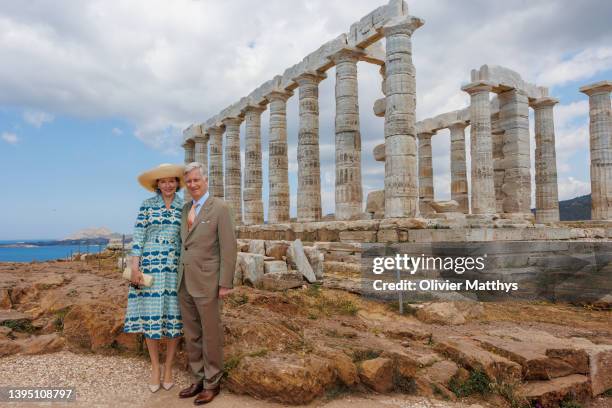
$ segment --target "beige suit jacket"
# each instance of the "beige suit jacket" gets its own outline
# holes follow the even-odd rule
[[[182,279],[185,279],[186,288],[189,294],[194,297],[218,297],[218,287],[232,288],[237,254],[237,246],[234,229],[234,222],[231,210],[224,200],[215,197],[209,196],[196,217],[191,231],[188,230],[188,215],[193,202],[185,204],[182,211],[181,235],[182,245],[178,271],[178,281],[177,292],[180,288]]]

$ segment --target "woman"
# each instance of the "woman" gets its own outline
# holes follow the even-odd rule
[[[179,339],[183,334],[183,327],[179,308],[176,288],[177,280],[177,271],[181,245],[180,232],[183,201],[176,193],[184,186],[183,175],[183,166],[167,164],[163,164],[140,175],[137,179],[144,188],[157,194],[143,202],[140,208],[134,231],[131,255],[131,284],[129,289],[124,331],[130,333],[143,333],[151,360],[152,368],[149,384],[151,392],[159,390],[161,384],[167,391],[173,386],[172,373],[172,366]],[[159,342],[163,337],[168,338],[164,371],[162,376],[159,358]],[[149,287],[144,286],[143,273],[151,275],[154,283]]]

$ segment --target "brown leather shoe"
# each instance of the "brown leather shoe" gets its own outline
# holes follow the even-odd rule
[[[211,389],[206,389],[202,391],[202,392],[198,394],[194,401],[194,405],[202,405],[210,402],[219,394],[220,390],[220,386],[215,387],[217,388]]]
[[[195,396],[202,392],[203,388],[203,384],[204,383],[200,382],[199,383],[195,383],[179,392],[179,398],[190,398]]]

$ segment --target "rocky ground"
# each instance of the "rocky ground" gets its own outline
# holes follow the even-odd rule
[[[612,407],[612,312],[565,305],[518,303],[440,303],[406,306],[408,313],[401,316],[389,305],[366,300],[351,293],[312,285],[275,292],[240,286],[224,305],[226,368],[225,391],[217,406],[275,406],[269,404],[312,404],[332,407],[389,406],[421,407],[478,405],[483,406],[518,407],[537,400],[545,407]],[[113,400],[118,404],[167,405],[177,390],[150,395],[142,381],[147,375],[147,358],[140,338],[121,333],[128,284],[120,279],[114,258],[85,262],[5,263],[0,265],[0,385],[44,385],[63,381],[80,389],[83,404]],[[175,376],[179,386],[188,383],[184,353],[179,353]]]

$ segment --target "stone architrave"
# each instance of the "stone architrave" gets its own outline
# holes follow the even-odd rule
[[[305,72],[294,79],[299,85],[299,128],[297,153],[298,171],[297,216],[298,222],[310,222],[320,220],[322,215],[321,198],[320,165],[319,140],[319,118],[318,85],[320,81],[324,79],[327,75],[317,72]]]
[[[193,140],[186,140],[182,146],[185,152],[184,161],[185,165],[194,162],[195,158],[195,144]],[[189,193],[185,187],[183,194],[185,203],[191,201],[191,197]]]
[[[589,96],[590,138],[591,180],[592,212],[590,217],[594,220],[612,220],[612,110],[610,97],[612,90],[612,81],[601,81],[596,83],[581,87],[580,91]]]
[[[355,49],[343,49],[330,57],[336,66],[336,76],[335,95],[336,105],[335,128],[335,164],[336,168],[335,185],[335,219],[340,220],[347,220],[354,219],[362,213],[363,199],[361,169],[361,140],[359,119],[357,63],[363,52]]]
[[[262,167],[261,130],[261,114],[266,108],[262,106],[248,105],[243,112],[245,116],[245,163],[244,186],[243,194],[244,216],[243,220],[245,225],[258,225],[264,223],[264,217],[262,195],[263,194]]]
[[[270,110],[269,133],[269,167],[268,171],[269,187],[268,222],[272,224],[277,223],[286,223],[290,221],[290,195],[288,165],[287,123],[286,114],[286,105],[287,101],[294,93],[286,91],[275,91],[266,95],[266,99],[269,103]]]
[[[550,223],[559,221],[559,208],[555,140],[553,107],[558,103],[558,100],[550,97],[545,97],[535,100],[531,104],[534,110],[535,124],[535,176],[536,198],[536,210],[535,219],[537,223]]]
[[[456,122],[449,126],[450,133],[451,151],[450,153],[451,159],[450,167],[451,171],[451,199],[458,203],[458,211],[468,215],[469,211],[468,185],[467,176],[466,158],[465,141],[465,129],[468,122]]]
[[[225,170],[224,175],[225,187],[224,185],[225,200],[230,206],[233,212],[234,218],[236,224],[242,224],[242,181],[241,166],[240,143],[240,125],[244,119],[240,117],[232,117],[221,120],[225,127]]]
[[[211,196],[224,198],[223,158],[223,127],[219,126],[214,126],[207,129],[207,132],[210,137],[210,144],[209,151],[210,149],[209,168],[209,191]]]
[[[434,199],[433,171],[432,158],[432,150],[431,139],[434,134],[433,132],[422,132],[417,135],[418,141],[418,161],[419,183],[419,209],[421,214],[429,214],[433,212],[430,204]]]
[[[388,22],[382,29],[386,43],[385,70],[384,76],[385,112],[385,124],[384,128],[386,157],[385,164],[385,217],[415,217],[418,208],[416,125],[416,89],[415,70],[412,60],[412,50],[411,37],[415,30],[424,24],[422,20],[411,16],[404,16]]]
[[[489,97],[489,93],[492,89],[492,84],[485,81],[476,81],[461,88],[470,95],[471,147],[471,200],[472,214],[494,214],[496,209],[496,201],[493,174],[493,161],[491,129],[491,113]]]

